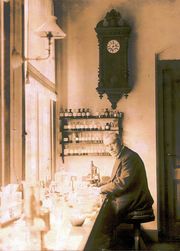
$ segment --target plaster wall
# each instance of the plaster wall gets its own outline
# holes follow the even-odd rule
[[[37,33],[37,29],[43,24],[47,21],[49,16],[54,15],[52,0],[25,0],[26,4],[27,17],[26,24],[26,33],[25,48],[27,48],[25,57],[30,58],[38,58],[36,57],[46,58],[48,54],[48,39],[39,37]],[[51,81],[55,83],[55,72],[54,49],[54,40],[52,40],[51,47],[51,54],[49,58],[45,60],[29,60],[30,63],[47,78]]]
[[[97,0],[77,0],[73,1],[67,0],[63,1],[64,17],[66,21],[66,29],[67,37],[64,41],[65,45],[64,56],[66,59],[63,66],[63,80],[60,84],[60,107],[66,108],[77,108],[88,107],[93,111],[110,108],[110,104],[106,97],[100,100],[96,91],[98,80],[98,45],[96,35],[94,29],[97,23],[104,18],[105,14],[113,8],[119,11],[124,19],[128,21],[132,28],[129,44],[129,80],[134,87],[127,99],[123,98],[118,102],[117,110],[124,112],[123,131],[123,136],[124,144],[131,148],[139,153],[145,163],[150,191],[154,199],[154,206],[155,214],[157,214],[157,178],[156,171],[158,167],[156,165],[156,123],[155,78],[155,54],[159,54],[160,58],[165,58],[172,59],[180,57],[180,50],[178,46],[180,35],[179,25],[180,19],[180,1],[176,0],[105,0],[101,1]],[[93,159],[95,164],[100,167],[102,175],[110,173],[113,161],[110,157],[84,157],[80,158],[70,157],[65,159],[65,164],[60,162],[58,168],[64,168],[80,175],[82,173],[87,174],[90,166],[90,160]],[[157,216],[156,221],[151,223],[145,224],[148,229],[157,229]]]

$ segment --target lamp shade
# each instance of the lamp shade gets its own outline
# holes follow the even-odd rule
[[[66,35],[59,26],[56,22],[57,18],[58,17],[53,16],[49,16],[47,21],[40,26],[35,32],[41,37],[48,37],[49,34],[51,34],[52,38],[57,39],[63,39]]]

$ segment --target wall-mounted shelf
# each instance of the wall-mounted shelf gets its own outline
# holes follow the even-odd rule
[[[78,117],[60,116],[60,127],[61,137],[60,141],[61,147],[61,152],[60,154],[64,163],[64,157],[73,156],[111,156],[106,150],[106,148],[103,143],[103,137],[104,133],[112,132],[113,131],[118,132],[121,136],[122,132],[122,125],[123,113],[118,111],[118,116],[114,117],[106,116],[92,116]]]

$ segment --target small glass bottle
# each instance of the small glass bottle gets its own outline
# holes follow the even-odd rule
[[[82,140],[82,133],[77,134],[80,136],[78,136],[79,138],[79,142],[83,141]]]
[[[68,123],[67,128],[69,131],[70,129],[71,131],[72,127],[71,123]]]
[[[68,117],[69,114],[67,109],[65,109],[64,114],[65,117]]]
[[[76,134],[76,138],[75,139],[76,143],[79,143],[79,138],[78,134]]]
[[[72,117],[73,115],[72,109],[69,109],[69,117]]]
[[[73,148],[70,148],[69,151],[69,155],[72,156],[74,152]]]
[[[79,126],[80,131],[81,130],[82,131],[84,127],[83,122],[82,124],[82,119]]]
[[[117,117],[117,111],[115,109],[114,113],[114,117]]]
[[[109,115],[110,117],[114,117],[114,111],[112,110],[110,110]]]
[[[83,107],[82,112],[82,117],[85,117],[86,115],[85,109]]]
[[[90,121],[89,126],[89,130],[93,130],[93,125],[92,121]]]
[[[105,130],[105,124],[103,122],[101,125],[101,129],[102,131]]]
[[[65,146],[64,151],[64,156],[68,156],[69,154],[69,148],[68,150],[67,146]]]
[[[106,123],[105,128],[105,130],[110,130],[110,126],[109,123]]]
[[[104,116],[107,117],[109,117],[109,111],[107,107],[104,112]]]
[[[78,121],[75,126],[75,129],[78,130],[80,129],[80,126]]]
[[[77,117],[81,117],[82,116],[81,109],[79,108],[77,113]]]
[[[60,117],[64,117],[64,112],[62,108],[60,111]]]
[[[78,149],[76,148],[74,148],[74,155],[78,155]]]
[[[69,142],[69,137],[68,136],[64,136],[63,140],[65,143]]]
[[[100,117],[103,117],[101,118],[105,117],[105,112],[103,108],[100,114]]]
[[[66,124],[68,123],[64,124],[64,130],[67,130],[68,128],[68,124]]]
[[[87,120],[84,125],[84,129],[87,130],[89,129],[89,123],[88,125]]]
[[[117,117],[122,118],[122,112],[117,111],[119,112],[117,112]]]
[[[73,132],[71,136],[72,136],[72,143],[75,143],[76,142],[75,138],[76,140],[76,136],[74,132]]]
[[[76,118],[77,116],[77,112],[75,108],[73,111],[73,117]]]
[[[86,117],[88,117],[92,114],[90,114],[90,109],[88,107],[86,110]]]

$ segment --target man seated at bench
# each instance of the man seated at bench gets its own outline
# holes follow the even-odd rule
[[[102,233],[101,238],[103,245],[109,240],[110,242],[114,230],[123,220],[129,213],[136,212],[136,214],[144,212],[153,212],[152,208],[153,202],[154,202],[149,190],[148,185],[144,163],[138,154],[132,150],[122,144],[121,138],[119,134],[112,132],[114,133],[108,133],[104,136],[103,141],[109,152],[115,160],[114,166],[112,172],[110,179],[105,183],[100,183],[99,189],[101,194],[104,194],[105,198],[105,203],[104,203],[101,215],[99,233]]]

